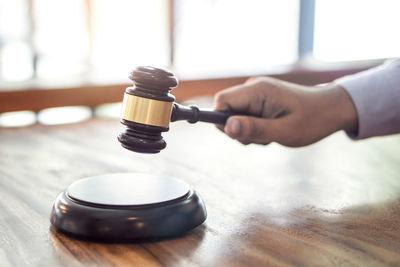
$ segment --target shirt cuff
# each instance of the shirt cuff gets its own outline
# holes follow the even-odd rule
[[[376,136],[386,135],[400,132],[400,58],[385,63],[379,66],[356,74],[343,77],[333,82],[343,87],[349,94],[357,111],[358,121],[358,132],[353,133],[346,132],[352,139],[361,139]]]

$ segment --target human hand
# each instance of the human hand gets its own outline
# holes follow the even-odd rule
[[[330,84],[323,86],[305,86],[291,83],[269,77],[250,78],[246,83],[226,89],[216,94],[215,99],[215,109],[242,112],[249,115],[232,116],[228,119],[223,129],[228,136],[245,144],[255,143],[260,144],[267,144],[271,142],[276,142],[286,146],[297,147],[311,144],[337,131],[342,130],[353,132],[357,131],[358,120],[355,108],[350,97],[342,87],[334,84]]]

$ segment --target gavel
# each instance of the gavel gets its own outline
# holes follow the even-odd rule
[[[118,139],[123,147],[132,151],[143,153],[158,153],[166,147],[166,143],[161,134],[169,130],[169,123],[181,120],[186,120],[190,123],[195,123],[199,121],[223,125],[230,116],[235,113],[227,111],[226,112],[200,109],[194,105],[188,107],[175,102],[175,97],[169,92],[178,85],[178,81],[173,73],[162,69],[148,66],[141,66],[132,71],[129,78],[133,81],[133,86],[126,89],[124,96],[121,123],[126,126],[126,130],[118,135]]]

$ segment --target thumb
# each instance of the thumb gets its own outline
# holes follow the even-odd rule
[[[282,131],[282,127],[281,123],[282,119],[268,119],[260,118],[249,116],[231,116],[227,121],[224,128],[224,132],[230,137],[244,143],[251,143],[266,144],[277,140],[280,135]]]

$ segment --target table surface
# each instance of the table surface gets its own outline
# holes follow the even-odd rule
[[[117,120],[93,119],[83,123],[54,126],[35,125],[31,127],[14,129],[0,129],[0,266],[114,266],[135,265],[158,266],[180,266],[305,265],[309,266],[350,265],[371,266],[400,265],[400,136],[383,137],[354,142],[341,133],[337,133],[312,146],[294,149],[272,144],[266,147],[255,145],[244,146],[225,136],[212,125],[199,123],[192,125],[185,122],[174,122],[165,136],[168,147],[158,155],[144,155],[131,152],[120,147],[115,137],[123,128]],[[170,175],[186,181],[198,191],[206,203],[208,218],[203,225],[178,238],[125,243],[99,243],[73,239],[57,232],[50,225],[49,216],[54,198],[72,182],[84,177],[102,174],[140,172]]]

